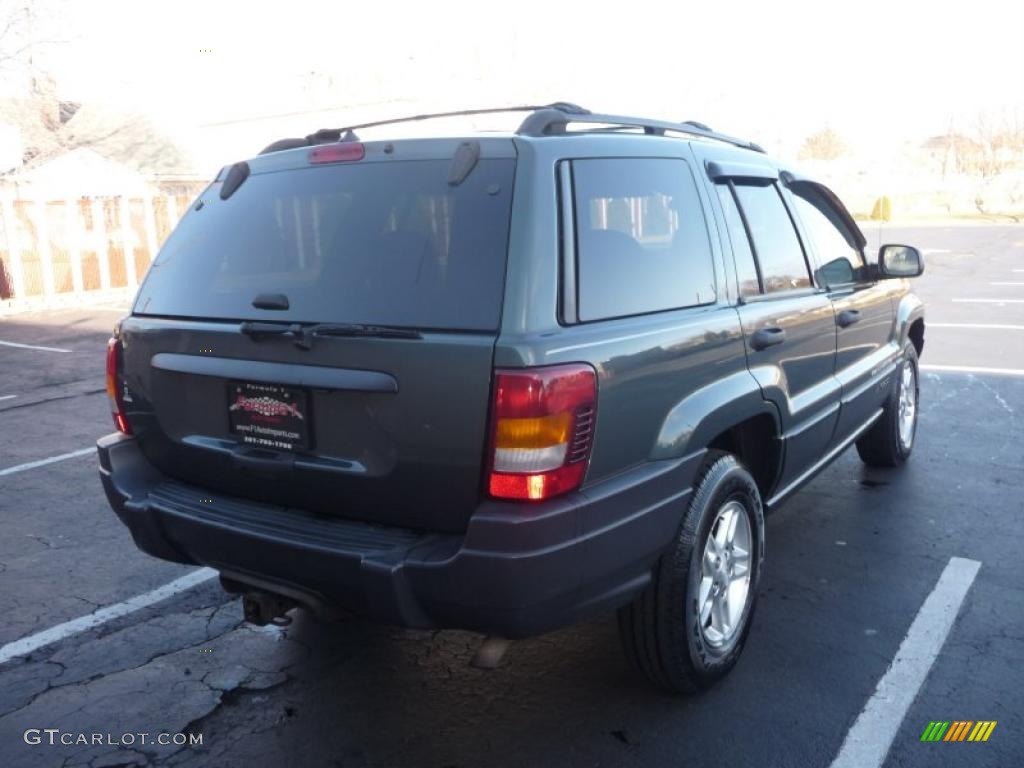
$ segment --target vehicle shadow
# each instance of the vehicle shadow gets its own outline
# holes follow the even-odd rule
[[[633,741],[632,724],[644,720],[651,724],[697,705],[694,697],[673,697],[655,690],[630,666],[619,647],[617,627],[613,617],[512,644],[499,668],[481,671],[470,664],[482,637],[459,631],[427,632],[382,627],[358,620],[327,624],[300,612],[287,632],[288,639],[309,648],[306,660],[287,671],[293,679],[282,692],[280,704],[289,714],[285,725],[291,760],[303,753],[303,764],[370,765],[491,765],[594,764],[611,760],[612,764],[628,763]]]

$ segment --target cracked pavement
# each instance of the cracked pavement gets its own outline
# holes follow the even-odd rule
[[[767,561],[758,610],[744,656],[731,676],[703,696],[675,698],[656,692],[631,670],[620,651],[613,617],[513,644],[500,668],[486,672],[468,664],[481,638],[470,633],[408,631],[353,619],[329,624],[294,610],[290,626],[257,628],[243,623],[240,602],[212,581],[0,665],[0,766],[172,766],[176,768],[280,766],[624,766],[695,765],[828,766],[950,556],[978,559],[983,565],[944,648],[904,721],[885,766],[1019,766],[1024,756],[1024,454],[1020,442],[1024,378],[926,371],[922,373],[921,419],[914,457],[901,471],[867,470],[850,451],[767,520]],[[193,569],[143,556],[106,504],[91,454],[0,478],[0,646],[166,584]],[[0,403],[0,469],[90,446],[111,421],[103,390],[103,347],[116,313],[84,311],[41,313],[0,320],[0,338],[72,349],[67,355],[0,348],[0,393],[19,396]],[[1024,267],[1024,227],[957,227],[883,231],[883,242],[909,242],[950,252],[932,256],[917,289],[928,302],[929,322],[1024,324],[1024,305],[995,308],[952,303],[959,295],[996,295],[986,284],[1000,270]],[[1024,368],[1024,330],[1013,335],[937,328],[927,331],[923,363]],[[25,744],[24,732],[55,727],[67,734],[183,733],[202,737],[202,744]],[[998,720],[991,740],[983,744],[921,744],[920,733],[934,719]]]

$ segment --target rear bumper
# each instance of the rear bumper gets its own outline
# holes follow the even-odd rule
[[[538,504],[483,502],[471,518],[465,534],[434,534],[313,515],[304,511],[225,496],[166,478],[145,459],[133,438],[113,433],[98,441],[101,479],[109,501],[141,550],[163,559],[213,567],[232,580],[289,596],[321,612],[338,605],[386,623],[423,628],[460,628],[513,638],[536,634],[581,620],[625,603],[648,583],[652,566],[674,536],[702,454],[648,464],[565,497]]]

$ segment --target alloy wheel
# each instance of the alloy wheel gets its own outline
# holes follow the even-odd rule
[[[709,531],[701,563],[701,577],[698,590],[699,622],[705,642],[712,648],[721,648],[729,643],[737,633],[749,594],[751,570],[752,533],[746,509],[739,501],[730,500],[720,508]]]

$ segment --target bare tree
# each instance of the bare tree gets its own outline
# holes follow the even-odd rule
[[[1024,114],[1016,110],[996,116],[986,112],[979,113],[975,119],[973,135],[969,136],[954,134],[950,128],[948,147],[954,156],[956,170],[961,173],[973,175],[988,179],[996,176],[1012,168],[1024,166]]]
[[[35,67],[35,55],[48,47],[67,41],[56,34],[55,23],[62,15],[60,11],[66,0],[0,0],[0,73],[20,70],[31,76]]]
[[[0,70],[9,68],[13,63],[19,61],[28,54],[31,47],[31,36],[29,32],[31,24],[31,11],[27,2],[11,2],[7,0],[0,0]]]
[[[826,126],[805,139],[798,155],[799,159],[824,160],[828,161],[837,159],[846,152],[845,142],[841,138],[831,127]]]
[[[112,159],[149,171],[179,169],[188,162],[182,153],[146,118],[97,105],[73,103],[60,98],[56,81],[44,68],[43,56],[36,56],[47,47],[68,42],[60,37],[61,9],[66,0],[0,0],[0,72],[6,78],[20,76],[22,86],[20,96],[0,99],[0,121],[14,125],[20,134],[22,149],[21,161],[26,164],[38,164],[78,148],[90,148]]]

